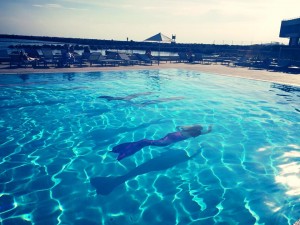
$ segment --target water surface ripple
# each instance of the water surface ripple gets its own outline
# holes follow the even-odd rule
[[[15,75],[0,75],[0,224],[68,225],[91,224],[152,224],[177,225],[219,224],[292,225],[300,218],[300,141],[299,137],[300,123],[300,89],[295,87],[183,70],[168,69],[164,70],[152,70],[107,72]],[[191,124],[214,125],[211,133],[163,147],[146,147],[132,156],[118,162],[115,154],[110,152],[117,144],[145,139],[158,139],[176,130],[176,126]],[[98,195],[89,178],[98,177],[114,177],[123,176],[123,180],[106,195]],[[107,100],[98,96],[124,97],[136,93],[148,93],[128,100]],[[162,166],[172,160],[167,169]]]

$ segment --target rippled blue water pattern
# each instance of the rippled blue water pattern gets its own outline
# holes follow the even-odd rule
[[[133,224],[196,225],[201,224],[238,225],[291,225],[300,218],[300,137],[300,89],[295,87],[184,70],[168,69],[164,70],[119,71],[111,72],[0,75],[0,224],[68,225]],[[148,146],[119,162],[111,149],[118,144],[145,139],[158,139],[175,130],[177,125],[213,124],[213,132],[163,147]],[[123,176],[125,182],[114,186],[108,195],[98,195],[89,180],[94,177],[112,177]],[[98,96],[126,96],[137,93],[148,93],[127,101],[118,100],[108,101]],[[102,188],[109,188],[108,184]]]

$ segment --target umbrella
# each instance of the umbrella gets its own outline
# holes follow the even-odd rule
[[[160,56],[160,44],[161,42],[168,43],[172,42],[172,39],[160,33],[159,33],[155,35],[146,39],[145,41],[148,42],[158,42],[159,46],[158,57],[158,64],[159,66]]]

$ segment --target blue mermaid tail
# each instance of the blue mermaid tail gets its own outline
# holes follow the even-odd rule
[[[135,153],[145,147],[150,145],[155,146],[165,146],[187,139],[188,137],[182,135],[181,132],[173,132],[175,133],[170,133],[168,134],[164,137],[158,140],[153,140],[143,139],[139,141],[135,142],[131,142],[123,143],[114,147],[111,152],[117,153],[119,154],[117,158],[118,162],[124,158],[134,154]]]
[[[106,96],[100,96],[97,98],[103,98],[107,100],[107,101],[118,100],[123,100],[123,98],[122,97],[118,97]]]
[[[133,142],[123,143],[114,147],[112,150],[112,152],[117,153],[119,154],[117,158],[118,161],[135,153],[140,150],[144,147],[151,145],[151,141],[146,139],[141,140],[136,142]]]

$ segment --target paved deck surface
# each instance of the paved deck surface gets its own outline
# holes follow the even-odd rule
[[[255,70],[247,68],[241,67],[232,67],[216,64],[206,65],[198,64],[176,63],[161,63],[160,65],[154,64],[151,66],[143,66],[139,65],[131,66],[104,67],[95,66],[89,67],[54,68],[11,68],[7,65],[0,65],[0,74],[16,74],[37,73],[78,72],[104,71],[125,70],[132,70],[155,69],[164,69],[169,68],[182,69],[193,70],[203,72],[214,73],[222,75],[238,77],[257,80],[273,82],[283,84],[298,86],[300,87],[300,74],[289,74],[280,72],[276,72],[264,70]]]

